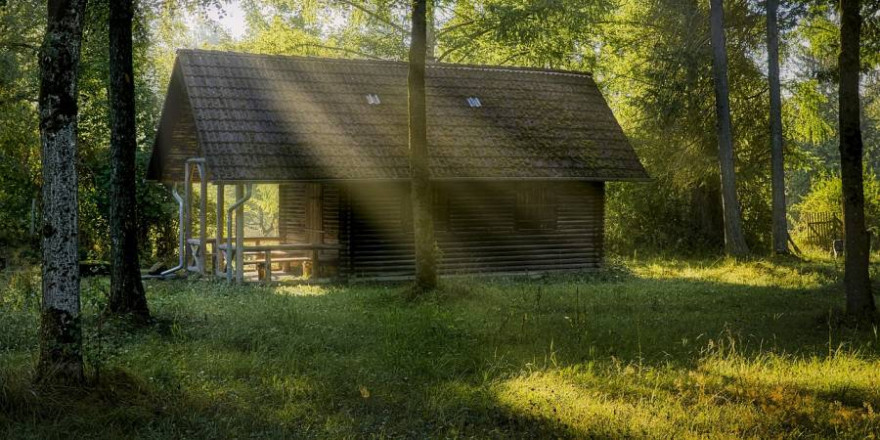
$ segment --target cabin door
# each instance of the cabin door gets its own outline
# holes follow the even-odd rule
[[[319,183],[307,183],[305,192],[306,200],[306,210],[305,229],[307,242],[311,244],[322,244],[324,240],[323,209],[323,186]]]

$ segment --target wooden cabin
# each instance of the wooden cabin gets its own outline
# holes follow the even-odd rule
[[[316,244],[312,257],[321,261],[322,272],[350,279],[407,278],[414,273],[412,220],[409,195],[407,92],[407,64],[402,62],[259,55],[197,50],[179,51],[164,107],[149,170],[149,178],[166,183],[191,182],[188,160],[202,164],[194,179],[218,185],[279,184],[280,242],[292,244]],[[602,265],[605,181],[645,181],[648,177],[590,74],[539,69],[443,64],[429,64],[427,70],[428,136],[436,234],[441,273],[512,273],[591,269]],[[224,238],[192,237],[187,233],[186,240],[207,249],[210,240],[217,246]],[[221,202],[218,215],[229,206]]]

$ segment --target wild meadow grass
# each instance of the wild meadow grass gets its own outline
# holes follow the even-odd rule
[[[3,274],[0,297],[0,437],[19,438],[592,438],[869,438],[880,433],[880,342],[876,326],[852,323],[841,317],[843,302],[840,268],[831,262],[692,260],[654,260],[613,262],[601,273],[527,278],[460,278],[444,280],[441,291],[410,303],[403,285],[299,286],[234,286],[208,281],[148,282],[148,298],[157,322],[148,329],[134,330],[98,318],[107,286],[106,278],[83,281],[87,357],[90,385],[80,389],[48,388],[30,385],[37,346],[39,282],[35,271]]]

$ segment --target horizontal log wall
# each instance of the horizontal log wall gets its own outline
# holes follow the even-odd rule
[[[323,218],[322,223],[323,236],[322,243],[329,244],[338,245],[340,236],[340,192],[339,187],[330,185],[322,185],[322,201],[321,206]],[[334,250],[332,251],[321,251],[320,258],[325,268],[336,268],[340,259],[340,251]],[[323,274],[334,275],[338,273],[338,269],[322,270]]]
[[[306,243],[307,238],[305,227],[306,217],[305,213],[307,200],[305,183],[279,184],[279,235],[284,243]]]
[[[279,185],[279,234],[284,243],[312,243],[339,244],[340,218],[340,187],[313,183],[291,183]],[[321,251],[320,259],[336,263],[339,255],[339,251]],[[322,213],[318,216],[312,217],[308,215],[317,205]],[[319,197],[321,200],[311,200],[312,197]]]
[[[495,273],[584,269],[600,267],[603,253],[604,184],[600,183],[459,183],[440,186],[435,197],[436,238],[441,254],[441,274],[484,272]],[[414,269],[412,234],[407,186],[378,183],[346,188],[348,201],[341,209],[342,217],[348,219],[343,241],[346,246],[344,262],[351,276],[359,278],[410,276]],[[555,221],[551,229],[522,229],[517,223],[517,199],[523,200],[522,193],[532,189],[543,184],[552,200],[556,210]]]
[[[458,183],[439,186],[435,195],[435,236],[440,250],[441,274],[521,272],[586,269],[600,267],[603,255],[604,183],[577,183],[529,182],[525,183]],[[370,183],[344,186],[325,184],[320,187],[323,243],[341,244],[341,252],[323,252],[321,258],[338,265],[338,274],[355,278],[400,277],[412,276],[414,269],[412,227],[408,185]],[[307,208],[317,204],[309,202],[308,183],[280,185],[280,233],[286,242],[307,242],[309,238]],[[545,187],[547,209],[555,209],[555,221],[549,229],[523,229],[522,214],[530,210],[517,209],[517,203],[532,198],[535,187]],[[532,190],[528,198],[522,195]]]

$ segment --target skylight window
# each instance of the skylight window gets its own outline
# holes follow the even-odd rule
[[[478,108],[482,106],[482,104],[479,98],[477,97],[468,97],[467,99],[468,105],[472,108]]]
[[[377,94],[368,94],[366,95],[367,103],[370,105],[377,105],[381,104],[381,100]]]

